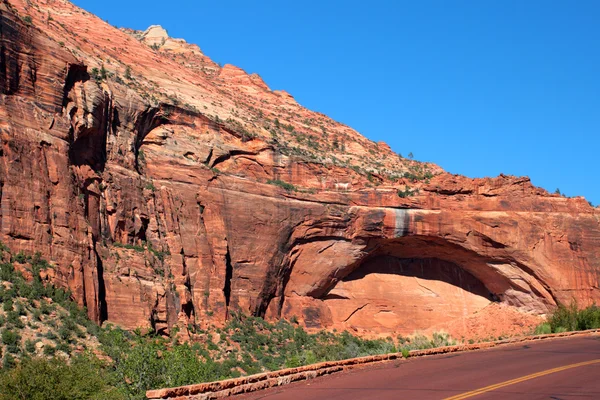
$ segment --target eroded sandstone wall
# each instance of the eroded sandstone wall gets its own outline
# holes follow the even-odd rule
[[[36,19],[33,26],[23,20],[26,2],[0,2],[0,92],[0,240],[15,252],[40,253],[55,265],[48,278],[67,287],[95,321],[166,331],[174,325],[222,323],[235,308],[270,318],[296,317],[307,326],[379,332],[407,332],[470,314],[495,301],[527,311],[542,314],[560,302],[578,301],[582,306],[600,300],[599,277],[600,213],[582,198],[566,199],[533,187],[527,178],[501,177],[474,180],[442,173],[415,183],[412,179],[357,173],[355,169],[282,152],[276,142],[250,133],[193,107],[151,99],[117,80],[97,79],[87,59],[55,39],[56,33]],[[231,68],[217,77],[228,85],[255,85],[257,78]],[[399,197],[397,191],[409,184],[420,191],[413,196]],[[65,2],[43,1],[40,16]],[[264,83],[252,90],[271,93]],[[292,184],[296,190],[281,188],[281,182]]]

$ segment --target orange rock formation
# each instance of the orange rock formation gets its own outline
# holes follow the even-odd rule
[[[465,318],[496,301],[525,312],[544,313],[560,302],[578,301],[582,305],[600,300],[600,213],[581,198],[563,198],[532,186],[528,179],[507,176],[474,180],[445,173],[439,167],[402,158],[383,143],[374,143],[348,127],[302,107],[285,91],[271,91],[259,76],[229,65],[220,67],[203,54],[199,47],[171,37],[156,25],[143,32],[115,28],[64,0],[0,1],[0,91],[0,239],[14,251],[40,252],[56,266],[48,277],[70,289],[94,320],[132,327],[145,326],[164,332],[174,325],[221,323],[233,308],[272,318],[296,316],[307,327],[351,329],[367,333],[406,333]]]

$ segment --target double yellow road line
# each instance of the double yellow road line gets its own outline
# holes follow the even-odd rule
[[[512,385],[532,379],[543,376],[562,371],[574,368],[593,364],[600,363],[600,359],[599,359],[568,365],[551,369],[514,379],[467,392],[444,399],[445,400],[459,400],[469,398],[475,396],[501,388]]]

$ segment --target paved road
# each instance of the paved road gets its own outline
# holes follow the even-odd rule
[[[600,399],[600,336],[588,336],[508,346],[488,350],[395,361],[345,372],[255,393],[234,397],[235,400],[266,399],[270,400],[287,399],[324,399],[328,400],[387,399],[468,399],[483,400],[516,399],[520,400],[549,399],[556,400],[579,399]]]

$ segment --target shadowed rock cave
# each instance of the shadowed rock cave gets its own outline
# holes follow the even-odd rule
[[[492,259],[436,237],[409,236],[401,238],[384,240],[368,247],[372,250],[367,256],[338,272],[325,292],[316,296],[317,302],[303,310],[304,322],[310,327],[323,327],[343,329],[355,329],[376,332],[395,332],[401,334],[410,334],[420,330],[443,329],[443,325],[471,316],[494,302],[501,302],[519,307],[522,302],[542,302],[540,293],[536,293],[531,286],[523,285],[523,279],[515,279],[514,270],[521,270],[507,259]],[[505,274],[508,267],[513,275]],[[521,271],[526,278],[528,273]]]
[[[386,255],[371,257],[357,269],[335,285],[322,299],[331,312],[333,320],[359,328],[372,330],[375,326],[382,330],[393,329],[408,333],[467,316],[485,307],[493,300],[494,296],[481,281],[454,263],[436,258],[412,258],[404,259]]]

